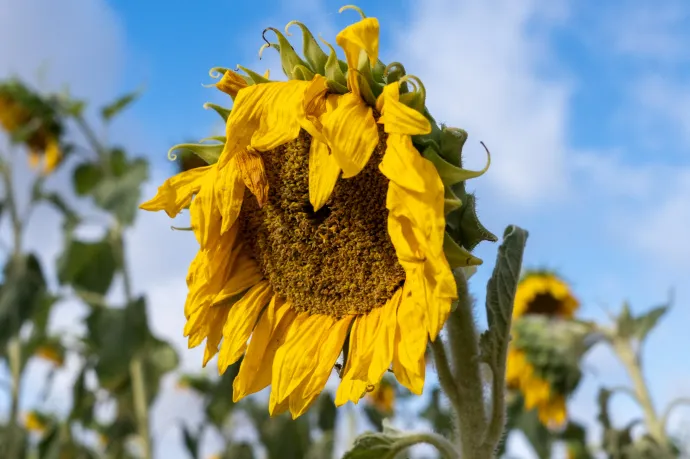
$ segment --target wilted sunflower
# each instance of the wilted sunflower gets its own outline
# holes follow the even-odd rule
[[[517,322],[512,331],[513,339],[508,351],[506,377],[508,387],[520,391],[523,396],[524,407],[528,410],[537,409],[540,421],[545,425],[562,426],[567,416],[566,397],[575,387],[579,381],[579,372],[575,374],[567,369],[557,351],[535,342],[531,337],[522,336],[516,331]],[[543,271],[527,272],[518,285],[514,303],[513,318],[516,322],[520,317],[528,315],[537,315],[550,318],[568,319],[573,317],[580,304],[572,294],[569,285],[552,273]]]
[[[301,415],[319,397],[342,351],[336,405],[358,401],[379,382],[391,365],[396,378],[414,393],[421,394],[425,371],[424,356],[428,339],[435,340],[457,295],[453,269],[482,263],[469,252],[482,240],[497,240],[477,220],[473,196],[465,192],[464,181],[484,173],[461,169],[461,149],[468,135],[464,131],[437,126],[425,107],[425,91],[417,77],[405,76],[401,63],[386,66],[378,59],[379,25],[377,19],[362,16],[362,20],[345,28],[335,37],[347,60],[339,61],[331,44],[327,56],[303,23],[291,22],[302,29],[305,61],[297,55],[283,34],[271,27],[280,43],[264,45],[280,50],[282,68],[290,81],[275,82],[242,67],[248,77],[227,69],[214,69],[211,76],[223,75],[216,87],[234,99],[232,111],[211,105],[226,121],[226,137],[212,139],[220,142],[183,146],[194,151],[211,165],[181,173],[164,182],[153,199],[140,206],[147,211],[164,210],[172,218],[189,205],[192,228],[201,247],[189,270],[185,331],[191,349],[206,340],[204,366],[217,352],[220,373],[244,356],[234,387],[234,401],[272,385],[269,410],[273,416],[289,409],[294,417]]]
[[[63,155],[60,146],[60,139],[63,129],[53,106],[47,102],[44,98],[32,91],[19,81],[13,80],[5,83],[0,83],[0,123],[10,135],[13,142],[25,144],[29,150],[29,162],[32,167],[38,167],[43,158],[43,173],[50,173],[60,162]]]

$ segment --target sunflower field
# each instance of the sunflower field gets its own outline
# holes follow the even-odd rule
[[[17,76],[0,81],[0,159],[3,274],[0,280],[0,459],[162,458],[227,459],[519,458],[510,441],[518,435],[528,447],[527,458],[689,459],[688,442],[667,426],[670,414],[690,400],[679,398],[661,409],[654,404],[642,352],[647,341],[662,331],[672,301],[635,314],[626,302],[607,322],[584,319],[577,289],[557,270],[524,265],[522,256],[529,251],[529,229],[514,225],[488,230],[477,215],[484,205],[469,188],[503,158],[481,143],[486,165],[477,171],[467,166],[468,131],[439,122],[427,106],[428,87],[400,62],[382,62],[379,50],[380,22],[354,5],[340,9],[353,20],[333,37],[317,39],[302,22],[264,29],[262,53],[277,52],[284,76],[244,68],[212,67],[207,91],[221,94],[226,104],[205,103],[225,131],[200,140],[170,145],[166,175],[154,174],[150,157],[124,148],[108,128],[147,94],[137,90],[99,107],[66,92],[47,92]],[[176,220],[155,229],[173,233],[180,246],[192,244],[185,283],[177,278],[168,288],[183,292],[184,306],[164,309],[179,327],[162,333],[160,322],[152,317],[150,293],[138,289],[130,255],[138,217],[158,211]],[[630,383],[619,387],[600,380],[596,409],[585,418],[571,415],[570,402],[589,375],[584,358],[598,348],[607,348],[625,371]],[[624,426],[611,402],[614,395],[625,395],[635,401],[640,419]],[[153,416],[174,399],[185,406],[182,416],[164,418],[166,431],[154,427]],[[84,311],[72,333],[56,327],[68,302]],[[59,215],[61,227],[34,229],[31,219],[42,208]],[[60,250],[54,256],[33,251],[32,237],[59,240]],[[496,259],[481,260],[474,249],[494,244]],[[300,29],[302,48],[298,53],[286,30]],[[165,261],[151,258],[148,269],[163,269]],[[186,348],[165,337],[173,335],[186,338]],[[477,305],[475,291],[486,291],[485,304]],[[68,177],[69,186],[55,186],[58,175]],[[195,348],[202,350],[191,364],[184,362]],[[479,271],[486,272],[487,285],[478,285]]]

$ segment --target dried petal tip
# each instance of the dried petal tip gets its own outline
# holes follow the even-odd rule
[[[256,198],[260,208],[268,201],[268,195],[269,185],[265,170],[263,161],[259,153],[251,149],[247,149],[238,153],[236,161],[243,180],[245,184],[250,191]]]

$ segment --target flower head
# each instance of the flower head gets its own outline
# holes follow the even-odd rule
[[[530,327],[520,318],[540,316],[545,322],[555,319],[571,319],[580,305],[567,284],[553,273],[542,271],[530,271],[525,274],[518,285],[514,306],[513,317],[515,321],[511,333],[513,337],[508,352],[506,372],[506,381],[509,388],[517,390],[522,394],[525,410],[537,409],[540,421],[545,425],[555,427],[562,426],[567,418],[566,397],[574,391],[580,379],[580,372],[576,357],[567,351],[568,345],[561,346],[559,341],[549,337],[543,328],[544,324],[540,322],[538,326]],[[565,341],[567,334],[563,333],[560,339]]]
[[[335,41],[345,52],[346,62],[340,61],[331,45],[326,55],[304,24],[292,21],[303,33],[304,57],[299,57],[280,30],[269,28],[279,41],[263,46],[278,49],[287,81],[274,81],[242,67],[246,75],[227,69],[212,69],[212,76],[223,76],[215,86],[234,100],[232,111],[207,104],[226,120],[226,136],[212,143],[178,146],[195,152],[210,165],[185,171],[167,180],[142,208],[151,211],[164,210],[171,218],[189,206],[192,228],[201,248],[188,270],[185,333],[192,348],[206,342],[204,365],[217,354],[220,373],[243,357],[232,395],[235,401],[271,385],[269,409],[272,415],[288,410],[297,418],[318,398],[342,353],[336,404],[357,403],[391,366],[398,381],[417,395],[423,390],[427,341],[436,339],[457,296],[453,269],[482,263],[469,252],[482,240],[496,240],[477,220],[473,196],[465,192],[464,182],[483,173],[461,169],[461,150],[466,138],[464,131],[438,126],[424,106],[425,90],[418,78],[404,74],[401,64],[384,65],[378,58],[379,22],[374,18],[364,18],[340,32]]]
[[[32,91],[21,82],[15,80],[0,84],[0,124],[11,136],[11,140],[15,143],[21,143],[27,146],[29,150],[29,161],[32,167],[37,167],[43,161],[43,173],[50,173],[62,161],[63,153],[59,143],[63,129],[54,107],[49,101]]]

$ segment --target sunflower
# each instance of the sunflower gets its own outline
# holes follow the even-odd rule
[[[27,430],[35,432],[42,432],[46,429],[47,425],[47,418],[43,415],[36,411],[30,411],[25,415],[25,419],[24,423]]]
[[[368,394],[369,402],[380,412],[389,415],[393,414],[396,395],[395,392],[395,388],[391,382],[384,379]]]
[[[579,307],[579,302],[572,294],[567,283],[552,273],[541,271],[527,272],[518,285],[514,303],[513,318],[516,322],[512,330],[513,340],[508,350],[506,378],[508,388],[521,391],[523,398],[524,406],[526,410],[537,409],[539,418],[544,425],[555,426],[562,426],[567,416],[566,395],[572,392],[579,381],[579,371],[574,373],[561,363],[562,359],[557,350],[552,350],[538,343],[530,336],[523,336],[517,332],[519,318],[528,315],[536,315],[552,318],[571,319]]]
[[[279,42],[264,45],[279,50],[286,81],[273,81],[241,66],[246,76],[229,69],[212,69],[211,76],[222,77],[215,86],[234,100],[232,111],[209,105],[226,120],[226,136],[196,145],[185,145],[210,165],[182,172],[166,181],[142,208],[151,211],[164,210],[171,218],[187,207],[200,249],[188,270],[185,331],[190,349],[206,341],[203,366],[216,354],[220,374],[244,356],[232,390],[234,401],[271,386],[269,412],[273,415],[289,410],[294,417],[302,415],[317,398],[336,367],[341,379],[336,395],[336,406],[358,401],[379,382],[390,366],[399,382],[416,394],[423,390],[427,341],[436,339],[457,296],[453,270],[482,263],[469,252],[482,240],[497,240],[477,221],[474,196],[465,191],[464,181],[483,174],[461,168],[461,149],[468,135],[464,131],[437,125],[425,107],[425,89],[417,77],[405,75],[401,63],[386,66],[378,59],[379,23],[359,11],[363,19],[339,32],[335,42],[343,49],[347,62],[339,61],[332,45],[328,56],[303,24],[293,21],[303,31],[304,59],[295,52],[283,33],[271,27]]]
[[[15,81],[0,84],[0,123],[11,136],[12,142],[25,144],[29,150],[29,163],[34,168],[38,167],[43,160],[43,174],[51,173],[61,161],[63,156],[59,141],[63,128],[57,117],[54,107],[46,100],[26,87],[23,83]]]

